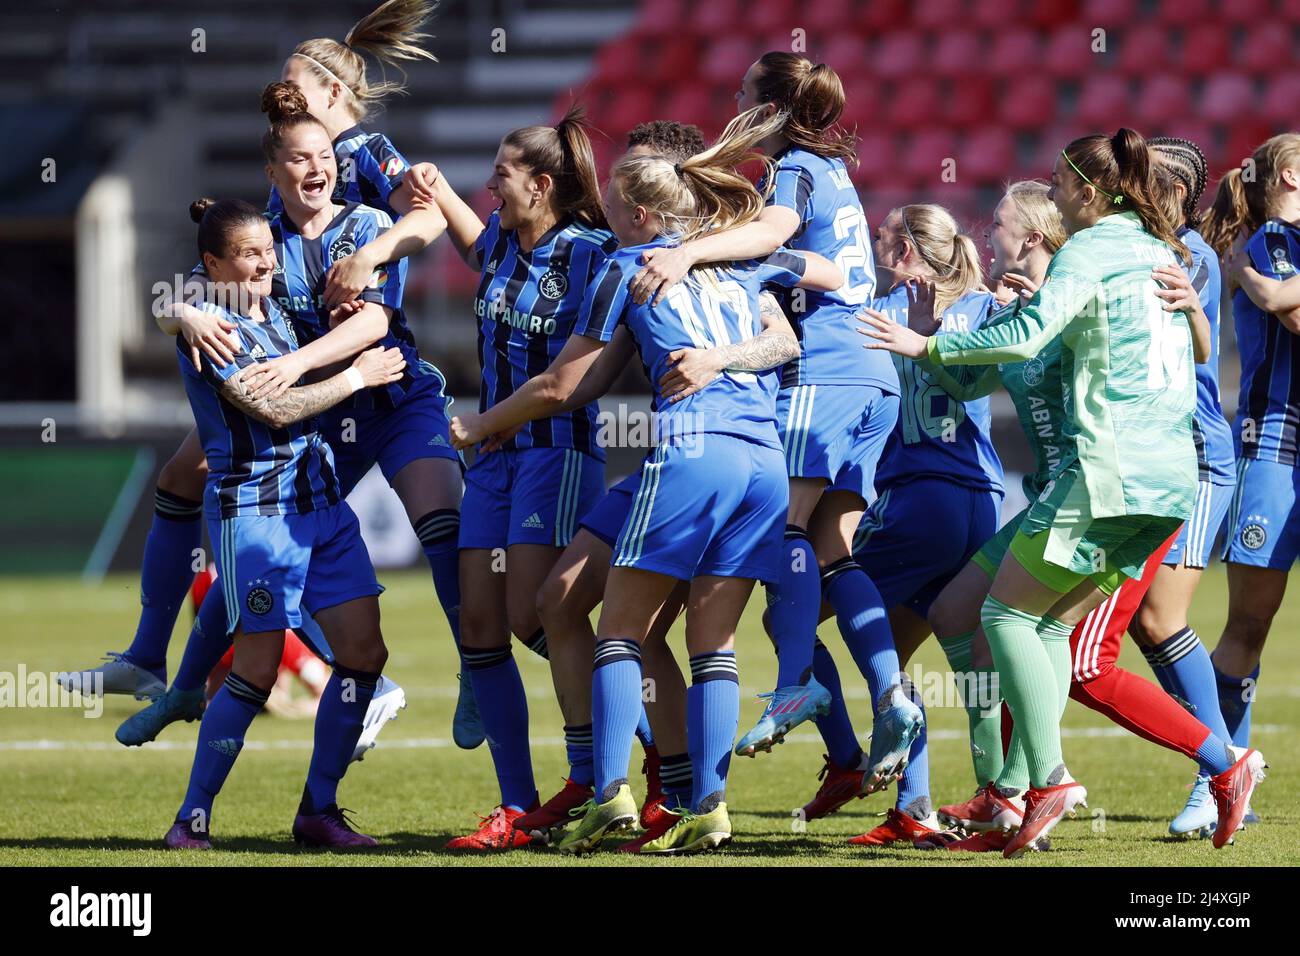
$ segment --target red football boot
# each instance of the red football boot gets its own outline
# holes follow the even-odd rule
[[[933,841],[942,838],[943,831],[936,827],[914,819],[908,815],[891,807],[887,812],[885,822],[864,834],[851,838],[847,841],[850,845],[863,846],[887,846],[897,843],[915,844],[919,841]]]
[[[824,753],[824,765],[817,777],[822,782],[814,798],[802,808],[804,821],[808,821],[824,817],[835,812],[854,798],[861,798],[865,796],[863,789],[866,771],[860,770],[844,770],[837,765]]]
[[[1231,752],[1234,756],[1241,754],[1231,768],[1210,778],[1210,789],[1218,810],[1218,821],[1213,836],[1213,846],[1217,849],[1231,842],[1248,809],[1250,799],[1256,787],[1265,777],[1264,770],[1267,766],[1262,755],[1257,750],[1233,747]]]
[[[938,818],[946,824],[975,832],[993,830],[1012,831],[1020,826],[1024,816],[1023,798],[1009,798],[999,794],[994,783],[990,782],[980,789],[973,798],[961,804],[943,806],[937,809]]]
[[[528,834],[515,828],[516,821],[525,815],[524,811],[498,806],[486,817],[481,817],[481,826],[473,833],[452,839],[445,846],[450,850],[483,851],[505,850],[525,847],[531,842]]]
[[[628,853],[639,853],[643,845],[660,837],[680,820],[680,816],[667,811],[662,798],[654,803],[647,803],[641,811],[640,822],[644,832],[635,839],[619,846],[618,851]]]
[[[645,806],[662,801],[664,796],[660,774],[661,760],[658,750],[653,744],[645,748],[645,756],[642,768],[642,773],[646,779],[646,795],[644,803]]]
[[[1049,833],[1064,816],[1072,814],[1076,806],[1086,806],[1087,791],[1078,781],[1068,781],[1057,785],[1040,788],[1031,788],[1026,795],[1026,809],[1022,825],[1004,848],[1005,858],[1013,858],[1030,849]]]
[[[579,784],[567,778],[561,790],[538,808],[520,816],[514,822],[514,827],[534,839],[549,843],[551,829],[558,827],[564,827],[576,819],[570,812],[583,805],[594,796],[593,786]]]

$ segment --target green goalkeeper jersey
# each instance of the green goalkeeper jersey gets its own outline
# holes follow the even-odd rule
[[[1061,376],[1061,345],[1058,337],[1045,344],[1036,356],[1023,361],[984,366],[953,366],[948,368],[923,358],[921,363],[940,386],[958,401],[969,401],[991,394],[1000,385],[1005,388],[1015,407],[1021,426],[1035,459],[1035,470],[1023,478],[1022,486],[1025,496],[1032,501],[1041,494],[1052,475],[1075,456],[1074,426],[1067,412],[1064,387]],[[981,329],[1008,321],[1014,317],[1023,301],[1018,299],[988,317]]]
[[[948,366],[1022,362],[1035,357],[1059,336],[1063,399],[1072,427],[1092,518],[1151,515],[1185,519],[1191,516],[1198,476],[1192,426],[1195,403],[1195,381],[1190,328],[1183,312],[1165,312],[1150,273],[1154,266],[1176,263],[1171,248],[1146,232],[1135,213],[1117,213],[1074,235],[1051,260],[1043,288],[1005,320],[973,332],[933,336],[927,345],[930,359]]]

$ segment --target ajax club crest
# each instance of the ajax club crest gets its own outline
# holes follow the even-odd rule
[[[545,298],[551,300],[558,300],[564,297],[567,290],[567,279],[565,275],[551,268],[540,279],[538,285],[540,294]]]

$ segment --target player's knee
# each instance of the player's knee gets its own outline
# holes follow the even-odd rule
[[[563,624],[572,619],[573,613],[569,599],[571,590],[564,580],[558,577],[548,577],[537,593],[534,610],[542,625],[550,631],[558,632],[563,629]]]
[[[1154,646],[1187,627],[1185,617],[1142,604],[1130,625],[1130,630],[1138,641],[1147,646]]]
[[[236,666],[231,671],[245,681],[269,693],[270,689],[274,687],[278,679],[279,659],[268,656],[259,656],[250,658],[246,657],[238,662]]]
[[[958,602],[951,598],[947,598],[941,593],[932,604],[927,615],[927,620],[933,632],[937,635],[947,637],[972,631],[978,626],[978,612],[973,618],[967,609],[961,608]]]
[[[1257,611],[1243,612],[1237,611],[1230,617],[1224,631],[1223,640],[1232,643],[1245,652],[1256,655],[1265,645],[1274,616]]]
[[[462,601],[459,620],[461,642],[464,647],[479,648],[496,647],[503,643],[504,631],[499,610],[485,608],[478,602],[468,602]]]
[[[191,500],[202,500],[204,491],[205,475],[204,470],[193,468],[193,463],[180,460],[174,455],[161,469],[158,481],[159,488],[172,494]]]

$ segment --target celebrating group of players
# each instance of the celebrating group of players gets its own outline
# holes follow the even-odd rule
[[[129,650],[64,682],[153,699],[116,733],[129,746],[152,740],[169,722],[202,718],[191,780],[165,844],[208,849],[213,803],[276,679],[286,629],[297,630],[334,669],[317,708],[315,745],[293,835],[310,846],[374,846],[337,808],[337,784],[403,697],[385,677],[377,579],[345,496],[375,463],[406,506],[463,663],[453,737],[467,750],[487,739],[500,787],[499,805],[451,849],[500,850],[544,842],[587,853],[616,831],[642,829],[623,851],[661,854],[713,849],[732,839],[725,795],[730,756],[767,752],[797,725],[813,719],[828,749],[820,788],[802,812],[809,821],[895,782],[896,808],[854,843],[1016,854],[1046,847],[1048,832],[1087,797],[1063,759],[1059,719],[1070,696],[1198,764],[1192,795],[1169,829],[1226,843],[1246,821],[1265,762],[1247,743],[1261,647],[1300,545],[1296,482],[1300,289],[1300,223],[1300,134],[1277,135],[1223,180],[1208,215],[1198,212],[1209,171],[1196,144],[1123,130],[1065,143],[1048,183],[1014,182],[993,211],[987,280],[976,245],[940,205],[896,207],[871,236],[848,172],[856,140],[838,126],[846,94],[833,69],[788,52],[764,53],[740,79],[737,115],[708,147],[695,127],[660,120],[636,128],[601,189],[581,112],[504,135],[487,186],[499,205],[484,223],[430,163],[411,165],[384,136],[358,127],[392,84],[368,85],[362,51],[390,63],[422,57],[427,2],[388,0],[339,41],[302,42],[262,97],[271,199],[265,211],[235,200],[197,202],[200,296],[165,311],[197,426],[163,471],[144,561],[140,626]],[[419,354],[401,307],[408,259],[445,232],[480,284],[474,299],[482,380],[478,412],[448,419],[442,374]],[[930,798],[924,707],[902,668],[933,632],[965,697],[977,791],[967,803],[935,808]],[[635,353],[654,387],[656,443],[637,471],[606,492],[596,404]],[[510,636],[550,661],[571,766],[563,789],[542,804],[533,778],[525,693]],[[779,678],[756,725],[734,745],[741,705],[733,637],[755,581],[764,581]],[[990,437],[989,393],[1006,388],[1036,460],[1023,484],[1030,506],[999,530],[1004,474]],[[1227,627],[1212,659],[1187,621],[1189,604],[1222,526],[1231,587]],[[165,686],[166,647],[200,542],[205,518],[221,583],[204,601],[172,686]],[[818,622],[831,616],[871,691],[871,748],[864,755]],[[1221,270],[1228,273],[1243,372],[1235,430],[1220,412],[1217,374]],[[1161,686],[1115,667],[1125,631],[1140,643]],[[627,781],[635,736],[646,752],[647,795],[639,809]],[[664,639],[684,611],[690,687]],[[203,682],[234,641],[233,663],[221,689],[206,703]],[[763,166],[757,187],[739,168],[757,159]]]

